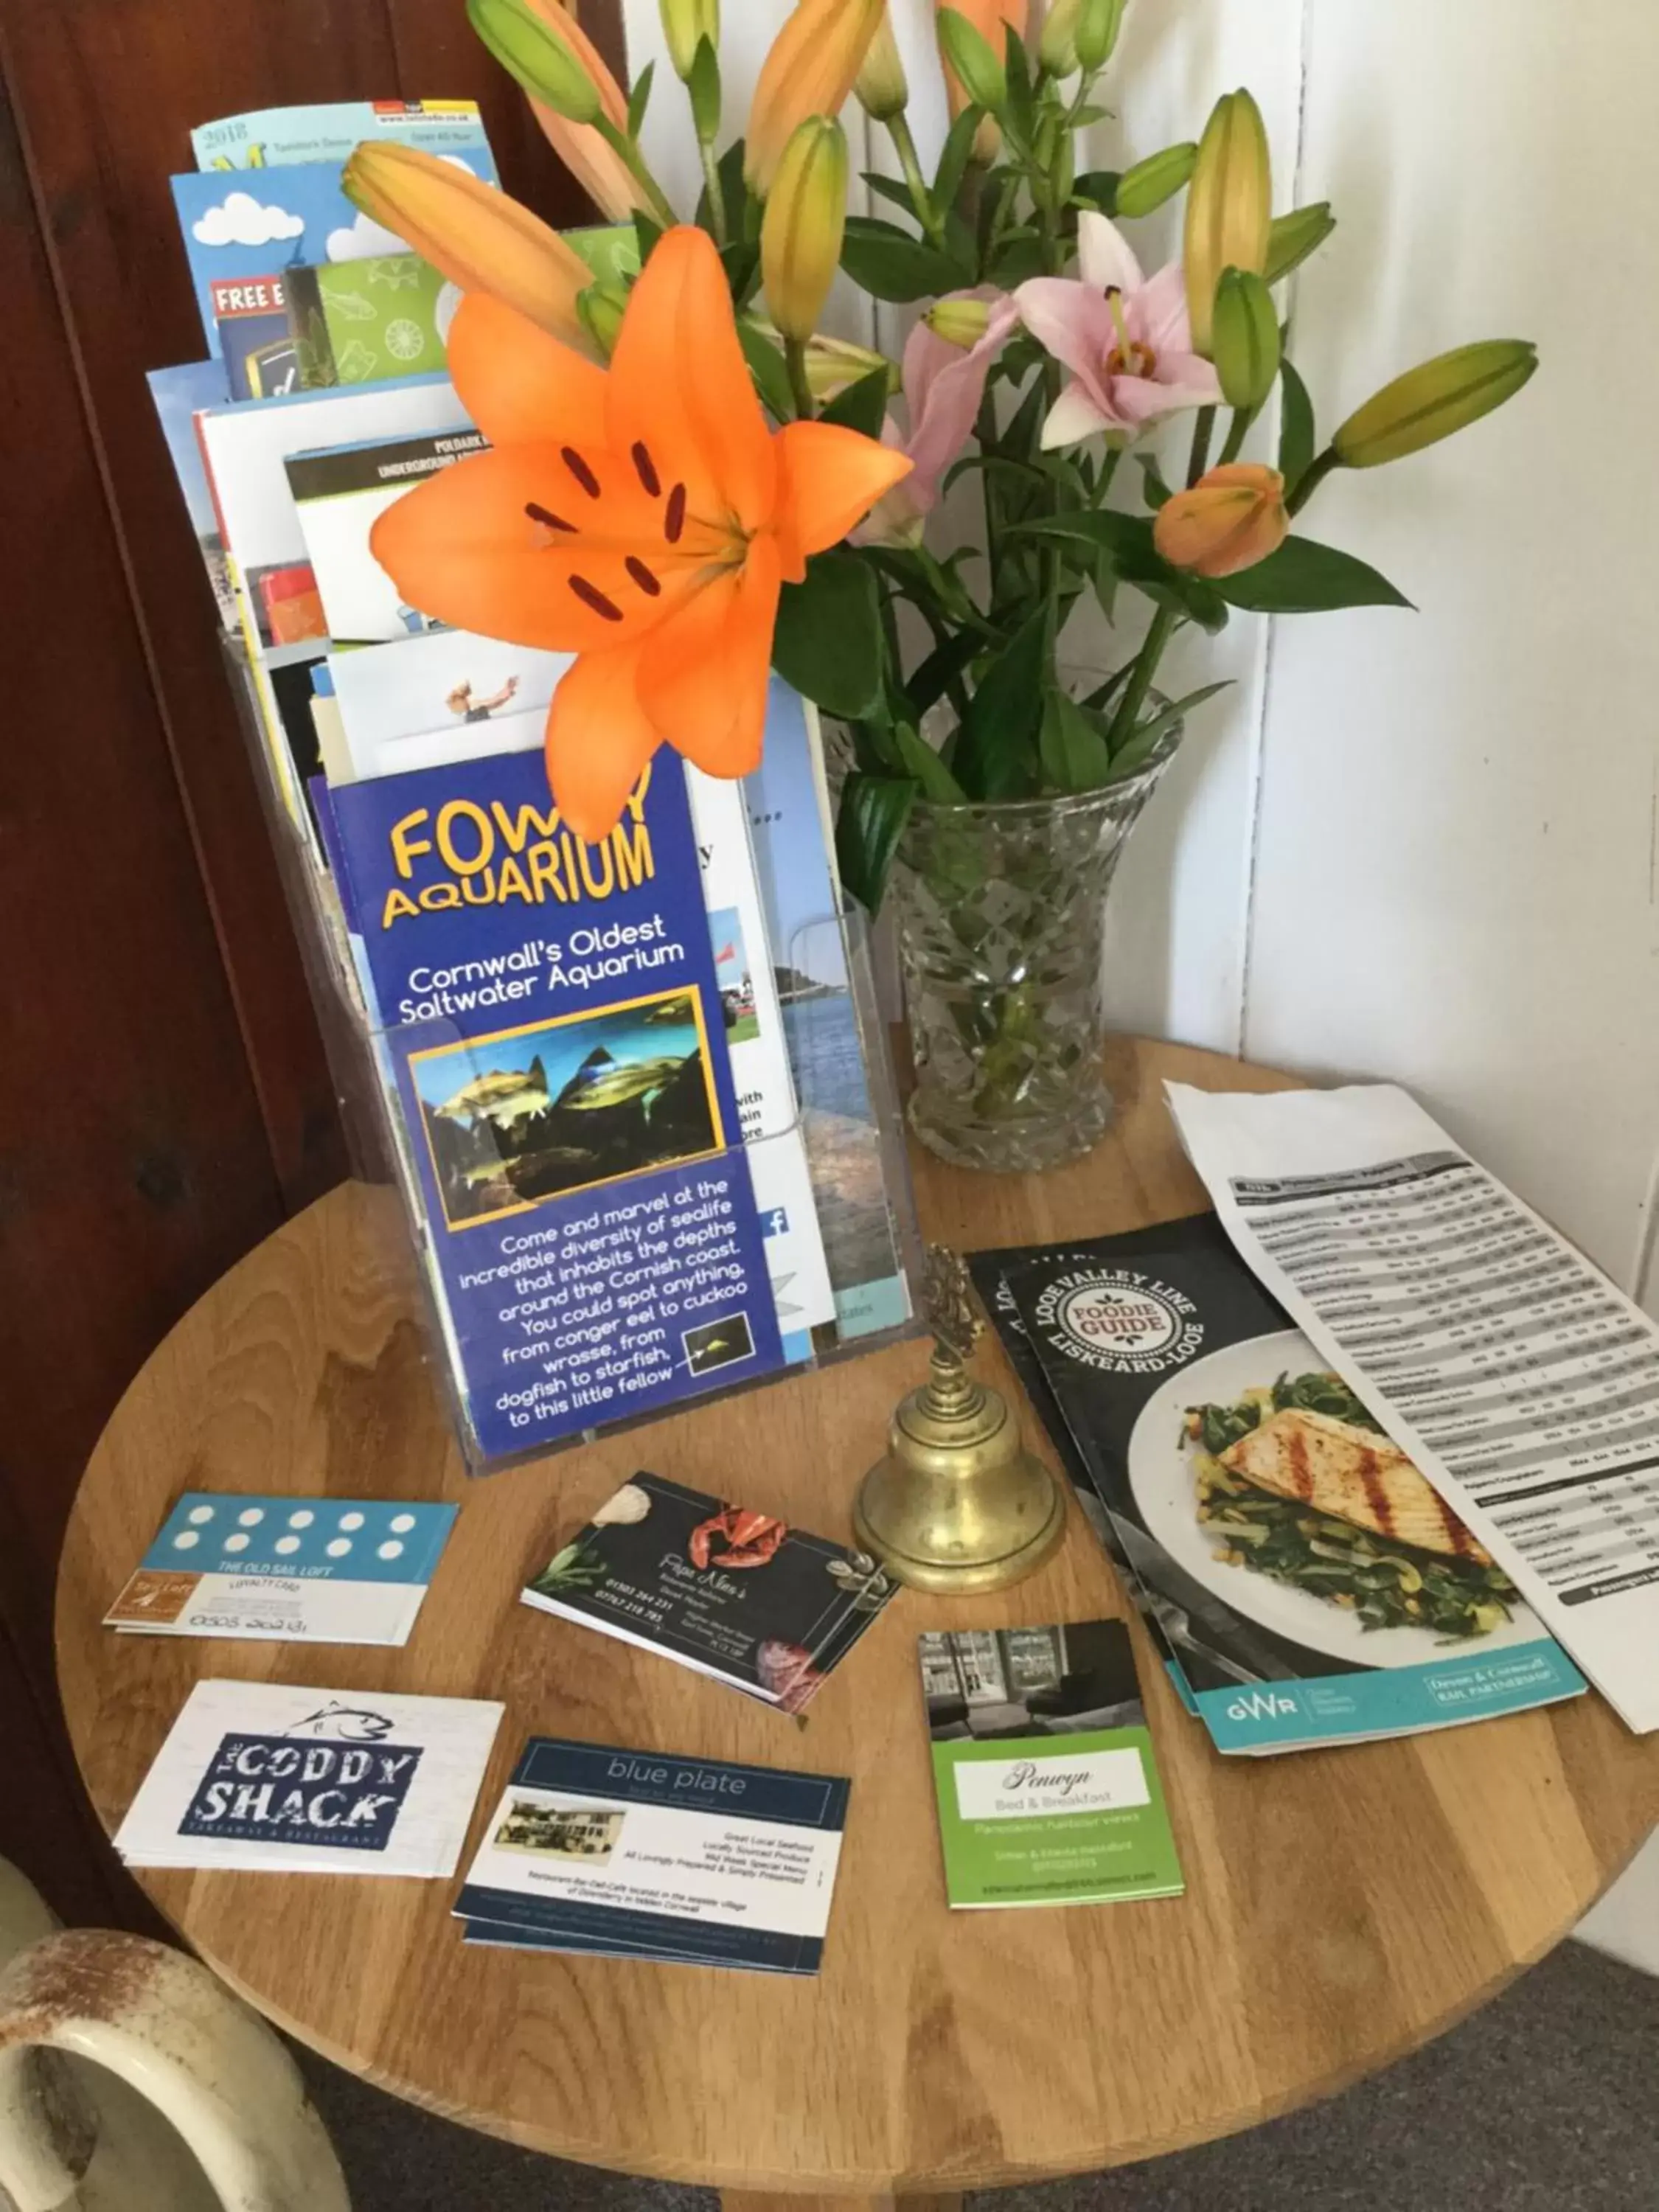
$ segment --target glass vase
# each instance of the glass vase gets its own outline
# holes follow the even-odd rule
[[[954,1164],[1005,1173],[1054,1168],[1087,1153],[1106,1130],[1114,1107],[1103,1075],[1103,963],[1106,900],[1124,846],[1174,750],[1136,775],[1087,794],[1007,804],[915,804],[898,848],[891,882],[916,1080],[908,1110],[912,1128],[930,1150]]]

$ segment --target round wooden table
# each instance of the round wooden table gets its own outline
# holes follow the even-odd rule
[[[426,2106],[550,2154],[733,2192],[934,2196],[1131,2161],[1259,2122],[1377,2069],[1472,2011],[1570,1929],[1659,1819],[1659,1740],[1631,1736],[1599,1698],[1395,1744],[1224,1761],[1181,1709],[1138,1626],[1137,1652],[1188,1888],[1182,1899],[1060,1910],[949,1913],[945,1900],[915,1640],[923,1628],[1076,1620],[1127,1610],[1116,1579],[1079,1513],[1052,1563],[1017,1590],[969,1601],[901,1595],[798,1723],[675,1665],[517,1604],[522,1582],[640,1464],[835,1535],[925,1348],[911,1343],[469,1485],[423,1359],[402,1232],[390,1192],[349,1185],[314,1205],[224,1277],[158,1348],[118,1408],[81,1485],[58,1582],[58,1651],[69,1726],[93,1800],[112,1830],[195,1679],[206,1675],[504,1698],[507,1709],[465,1854],[532,1732],[852,1776],[851,1808],[823,1972],[814,1979],[464,1948],[447,1882],[149,1870],[138,1879],[195,1951],[275,2022],[338,2063]],[[461,1499],[465,1507],[408,1648],[391,1650],[117,1637],[100,1618],[184,1488]],[[1196,1209],[1204,1199],[1163,1107],[1162,1077],[1237,1089],[1281,1088],[1285,1079],[1188,1049],[1121,1041],[1110,1054],[1120,1119],[1086,1163],[1041,1178],[1000,1181],[915,1160],[926,1231],[963,1248],[1121,1231]],[[991,1345],[984,1370],[1016,1389]]]

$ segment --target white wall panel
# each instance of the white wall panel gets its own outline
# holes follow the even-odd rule
[[[1376,561],[1423,610],[1282,621],[1273,645],[1244,1036],[1251,1055],[1312,1071],[1395,1077],[1621,1279],[1631,1280],[1638,1213],[1659,1138],[1659,1033],[1653,849],[1659,629],[1652,619],[1655,433],[1650,361],[1659,338],[1659,155],[1644,88],[1659,58],[1659,14],[1624,5],[1565,11],[1545,0],[1449,7],[1419,0],[1372,9],[1311,0],[1304,196],[1334,198],[1343,226],[1301,286],[1297,352],[1332,421],[1395,368],[1472,337],[1532,333],[1542,342],[1543,369],[1510,407],[1458,440],[1387,470],[1334,478],[1308,510],[1307,528]]]

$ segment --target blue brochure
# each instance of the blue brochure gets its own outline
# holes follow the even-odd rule
[[[412,145],[434,154],[489,152],[477,103],[468,100],[363,100],[269,109],[219,119],[198,127],[191,134],[192,150],[201,170],[253,169],[326,161],[343,161],[360,142],[376,139]]]
[[[850,1788],[843,1778],[538,1737],[528,1743],[487,1826],[454,1908],[468,1923],[468,1942],[809,1975],[820,1966]]]
[[[358,210],[342,190],[340,162],[325,161],[233,172],[215,169],[175,175],[170,181],[208,348],[216,357],[222,350],[212,292],[215,283],[279,278],[287,269],[407,252],[406,242]],[[443,157],[492,185],[498,182],[494,160],[483,143]]]
[[[360,933],[438,1279],[453,1328],[472,1428],[486,1455],[514,1453],[769,1372],[785,1363],[740,1121],[684,769],[666,748],[652,762],[611,836],[592,845],[575,837],[550,804],[540,755],[514,752],[335,787],[331,794],[344,906]]]

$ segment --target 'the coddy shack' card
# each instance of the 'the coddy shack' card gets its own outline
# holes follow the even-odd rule
[[[328,1691],[275,1683],[210,1680],[197,1683],[132,1802],[114,1841],[124,1860],[134,1866],[221,1868],[443,1877],[454,1870],[503,1708],[490,1701]]]

